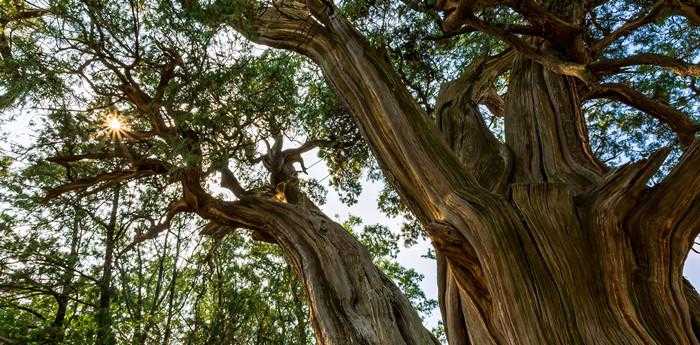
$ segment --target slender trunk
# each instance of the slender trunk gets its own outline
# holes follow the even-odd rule
[[[171,275],[171,280],[169,285],[168,294],[168,299],[167,316],[165,328],[165,334],[163,340],[161,344],[165,345],[170,344],[171,339],[170,338],[172,334],[171,325],[174,314],[175,302],[176,287],[178,277],[177,262],[180,256],[181,244],[182,239],[181,236],[181,228],[178,228],[177,236],[176,241],[176,245],[173,264]]]
[[[59,294],[55,296],[57,307],[51,326],[50,338],[46,340],[48,344],[58,344],[62,343],[65,335],[65,320],[68,309],[69,300],[69,295],[71,292],[75,268],[77,265],[77,259],[80,236],[80,218],[76,215],[74,215],[71,237],[69,259],[60,280],[60,289]]]
[[[119,207],[120,187],[118,184],[113,190],[113,196],[112,205],[109,222],[105,231],[105,254],[102,266],[102,274],[99,284],[99,299],[98,306],[95,318],[97,325],[96,345],[105,345],[114,344],[115,340],[111,330],[112,323],[110,310],[112,294],[112,280],[113,260],[117,222],[117,218]]]

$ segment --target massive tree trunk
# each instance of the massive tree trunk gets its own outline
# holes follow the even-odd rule
[[[664,181],[651,189],[646,185],[666,156],[666,149],[645,160],[609,172],[591,154],[574,80],[550,71],[538,63],[517,55],[513,58],[505,111],[506,141],[500,144],[487,130],[476,106],[479,93],[471,91],[465,98],[451,85],[438,109],[438,124],[447,138],[439,133],[428,115],[415,102],[385,58],[358,33],[349,22],[320,2],[308,1],[285,9],[310,20],[284,19],[272,9],[259,19],[250,38],[262,44],[298,51],[315,61],[354,117],[389,180],[415,215],[420,219],[438,252],[440,300],[451,344],[700,344],[692,327],[695,322],[687,304],[698,299],[682,284],[682,264],[699,229],[700,147],[697,138]],[[313,310],[346,310],[332,295],[319,295],[314,286],[326,286],[322,274],[305,275]],[[343,246],[348,252],[330,262],[353,278],[359,276],[345,257],[363,249]],[[317,323],[316,330],[320,335],[339,326],[336,322]],[[327,237],[324,245],[340,247],[344,239]],[[349,337],[357,328],[336,332]],[[305,228],[304,222],[294,221],[293,228]],[[291,234],[279,241],[299,241]],[[383,323],[381,327],[399,327],[397,323]],[[316,248],[314,241],[304,241],[305,246]],[[351,285],[360,292],[369,286]]]
[[[683,231],[677,222],[684,221],[696,232],[698,224],[691,216],[675,217],[666,210],[651,216],[645,205],[654,204],[667,193],[664,185],[650,191],[645,185],[665,156],[663,151],[651,158],[602,177],[605,171],[587,152],[585,130],[573,130],[582,128],[578,102],[570,78],[557,75],[526,59],[516,58],[513,65],[505,114],[507,142],[513,153],[515,164],[509,192],[501,208],[504,216],[522,220],[521,224],[514,222],[507,228],[483,227],[474,230],[500,237],[492,240],[502,255],[494,257],[482,256],[481,266],[490,271],[477,280],[487,285],[485,294],[456,293],[454,285],[464,284],[453,261],[440,257],[441,300],[451,344],[468,344],[465,334],[477,344],[697,344],[682,286],[680,269],[688,248],[664,248],[664,257],[649,258],[643,253],[656,239],[643,237],[642,233]],[[698,175],[681,172],[697,162],[697,143],[669,179],[680,175],[689,188],[698,188]],[[686,212],[697,207],[697,197],[677,201]],[[649,221],[656,216],[659,223],[649,226],[638,223],[637,217]],[[458,250],[457,241],[452,246],[442,245],[443,251]],[[474,109],[462,109],[461,116],[473,116]],[[659,242],[669,244],[668,232]],[[475,306],[484,306],[483,310],[473,310]],[[689,239],[681,241],[687,246]],[[639,201],[646,198],[656,201]]]

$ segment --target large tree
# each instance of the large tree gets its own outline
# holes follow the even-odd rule
[[[346,153],[354,125],[343,122],[348,112],[403,206],[416,218],[436,248],[441,307],[449,344],[698,344],[698,295],[682,278],[682,266],[700,230],[700,145],[697,133],[698,25],[700,8],[696,1],[533,1],[346,2],[339,4],[319,0],[241,1],[185,1],[160,4],[161,17],[147,24],[152,27],[166,24],[175,31],[143,37],[138,17],[141,6],[89,1],[75,8],[60,2],[31,10],[46,13],[37,39],[30,30],[21,39],[55,45],[51,59],[39,53],[40,66],[65,66],[62,71],[87,82],[102,107],[106,104],[129,116],[132,126],[115,148],[67,145],[53,160],[69,166],[87,159],[113,163],[48,192],[50,197],[156,176],[178,183],[182,197],[172,203],[163,219],[137,241],[156,235],[178,213],[191,212],[211,221],[206,232],[217,237],[238,227],[252,230],[257,239],[278,244],[305,287],[318,343],[325,344],[429,344],[434,342],[399,291],[373,266],[364,248],[314,205],[293,167],[303,152],[320,145],[334,163]],[[308,84],[297,92],[312,98],[313,113],[280,113],[273,99],[238,99],[223,90],[232,86],[218,72],[198,81],[208,51],[185,47],[210,32],[190,21],[198,21],[213,30],[235,30],[253,42],[299,53],[316,65],[341,102]],[[667,135],[658,137],[628,130],[621,135],[605,135],[610,121],[623,125],[635,112],[639,110]],[[430,61],[443,44],[464,48],[477,40],[481,46],[458,64]],[[306,132],[308,141],[297,148],[284,149],[284,129],[309,118],[316,122]],[[262,163],[268,174],[264,182],[244,183],[230,167]],[[641,159],[619,149],[630,136],[637,140],[627,147],[666,146]],[[221,182],[236,198],[224,200],[207,187],[208,175],[221,173]],[[503,131],[494,133],[483,118],[502,119]],[[268,137],[272,141],[260,156],[250,152]],[[132,19],[105,25],[126,10]],[[670,152],[679,152],[666,169],[660,169]],[[235,114],[218,105],[238,101]],[[335,173],[339,185],[347,177],[341,167]],[[435,96],[435,81],[449,79]],[[35,57],[34,50],[24,48],[22,57]],[[261,126],[257,118],[273,119]],[[274,67],[275,59],[260,62]],[[597,100],[613,100],[613,107]],[[280,93],[291,86],[280,83]]]
[[[699,341],[693,328],[696,294],[685,286],[681,273],[683,263],[700,229],[698,214],[700,207],[700,150],[693,118],[670,105],[663,97],[651,97],[614,78],[619,74],[644,70],[628,70],[633,66],[660,66],[682,76],[698,77],[698,65],[656,51],[628,54],[635,49],[624,46],[620,55],[609,59],[605,49],[653,22],[680,16],[685,30],[693,32],[700,8],[694,1],[621,2],[607,1],[441,1],[429,5],[413,4],[418,11],[444,12],[443,30],[452,32],[480,30],[506,43],[509,51],[475,62],[438,97],[433,120],[413,97],[383,51],[372,46],[334,4],[322,1],[284,1],[259,3],[220,1],[208,6],[185,1],[183,5],[206,20],[221,20],[256,42],[301,53],[318,65],[353,117],[383,170],[405,204],[420,221],[439,252],[441,302],[449,339],[452,344],[695,344]],[[649,188],[648,183],[666,157],[669,149],[661,149],[649,157],[611,170],[592,153],[581,102],[602,96],[644,111],[675,132],[684,153],[661,182]],[[477,105],[487,100],[493,79],[508,69],[509,74],[503,107],[505,140],[500,143],[484,125]],[[598,12],[625,5],[639,9],[629,19],[615,20],[597,25]],[[688,58],[697,60],[697,49]]]

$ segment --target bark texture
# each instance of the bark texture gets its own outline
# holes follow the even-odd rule
[[[185,201],[202,216],[212,221],[205,231],[209,235],[222,236],[233,228],[244,227],[252,230],[254,238],[279,245],[285,255],[286,260],[303,284],[309,304],[312,324],[318,344],[325,345],[357,344],[366,345],[439,345],[437,339],[422,325],[422,321],[408,300],[394,283],[375,266],[369,253],[348,231],[321,212],[306,195],[298,189],[296,171],[293,167],[294,160],[300,149],[282,150],[283,137],[279,137],[269,153],[263,158],[263,162],[271,174],[272,189],[269,194],[250,193],[244,190],[226,167],[222,169],[222,185],[232,190],[240,199],[233,202],[222,202],[209,196],[199,184],[200,179],[194,172],[191,182],[185,182]]]
[[[287,204],[258,201],[255,210],[268,223],[269,234],[285,253],[287,260],[304,283],[310,303],[312,322],[318,342],[325,345],[340,344],[438,344],[432,334],[422,326],[422,321],[401,291],[374,265],[367,250],[341,226],[318,211]]]
[[[216,220],[218,224],[240,225],[243,220],[247,227],[255,231],[257,238],[277,244],[283,250],[287,261],[303,283],[309,303],[312,323],[318,343],[325,345],[358,344],[435,345],[439,344],[432,334],[422,326],[422,321],[408,300],[393,282],[375,266],[368,252],[349,232],[326,216],[311,204],[297,205],[257,196],[248,196],[232,204],[211,207],[209,217]],[[212,234],[227,230],[217,229]]]

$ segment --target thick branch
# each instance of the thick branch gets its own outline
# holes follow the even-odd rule
[[[665,148],[654,153],[647,159],[642,160],[622,166],[608,174],[595,192],[596,201],[601,209],[614,210],[623,217],[638,204],[640,196],[646,191],[649,180],[658,170],[670,153],[670,149]]]
[[[615,100],[645,112],[668,126],[677,134],[679,141],[683,146],[687,146],[693,141],[695,133],[700,130],[700,126],[692,121],[687,115],[664,102],[660,100],[651,99],[642,93],[626,85],[618,83],[596,85],[585,94],[584,99],[606,98]]]
[[[529,22],[537,24],[542,27],[544,32],[549,32],[551,36],[557,36],[561,38],[570,38],[580,31],[579,27],[561,18],[557,15],[544,7],[536,1],[532,0],[510,0],[504,2],[509,6],[525,17]]]
[[[508,32],[502,28],[484,21],[474,16],[469,16],[464,19],[465,24],[485,33],[500,39],[522,54],[531,59],[536,61],[554,72],[561,74],[575,77],[586,83],[592,82],[594,78],[585,65],[563,60],[557,56],[549,52],[539,49],[520,37]]]
[[[653,215],[662,219],[666,229],[658,230],[673,232],[673,239],[681,242],[679,247],[684,248],[683,259],[700,233],[700,218],[698,214],[700,207],[700,139],[697,137],[684,153],[680,161],[660,184],[654,188],[653,193],[649,195],[648,203],[655,211]]]
[[[477,105],[483,102],[490,102],[497,116],[503,114],[504,103],[495,90],[493,84],[496,78],[511,66],[515,53],[509,51],[491,59],[479,61],[466,68],[459,78],[442,86],[436,105],[436,118],[438,127],[449,145],[461,159],[470,173],[475,177],[482,187],[492,190],[502,191],[506,186],[509,175],[509,161],[508,150],[498,141],[485,124]]]
[[[590,70],[597,75],[606,75],[618,73],[625,67],[637,65],[652,65],[666,68],[681,76],[700,76],[700,64],[694,64],[686,62],[682,60],[667,56],[656,54],[646,53],[631,56],[619,59],[605,60],[600,60],[589,65]]]

